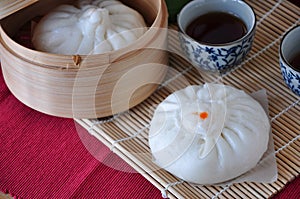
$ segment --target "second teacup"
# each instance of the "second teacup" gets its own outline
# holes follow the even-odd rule
[[[281,41],[279,50],[280,66],[282,75],[285,82],[289,89],[299,96],[300,96],[300,26],[296,26],[287,32],[283,37]]]
[[[248,4],[243,1],[237,0],[194,0],[187,4],[181,11],[178,16],[178,25],[180,30],[179,37],[182,49],[187,57],[192,63],[195,66],[206,71],[224,73],[233,68],[242,62],[250,50],[253,42],[255,32],[256,22],[255,14],[253,10]]]

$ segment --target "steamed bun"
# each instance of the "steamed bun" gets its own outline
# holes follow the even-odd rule
[[[149,140],[150,149],[153,155],[153,160],[157,165],[178,177],[186,181],[198,184],[213,184],[227,181],[236,177],[246,172],[257,165],[262,156],[267,149],[269,137],[270,123],[267,115],[261,105],[246,93],[232,87],[219,84],[205,84],[202,86],[190,86],[184,89],[177,91],[166,98],[163,102],[159,104],[150,123]]]
[[[147,29],[144,19],[138,12],[116,0],[97,0],[93,1],[89,0],[82,0],[84,1],[79,1],[77,5],[63,5],[59,6],[42,18],[41,20],[34,29],[32,41],[34,46],[37,50],[58,54],[67,54],[71,55],[78,54],[98,54],[119,49],[125,47],[139,38],[144,34]]]

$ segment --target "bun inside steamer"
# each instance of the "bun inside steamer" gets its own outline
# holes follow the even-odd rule
[[[270,124],[268,117],[261,105],[245,92],[229,86],[218,84],[205,84],[202,86],[190,86],[184,89],[177,91],[166,98],[157,108],[150,124],[149,139],[150,148],[153,155],[153,159],[156,164],[176,176],[188,182],[199,184],[212,184],[224,182],[237,177],[255,167],[268,147]]]
[[[145,22],[141,14],[135,10],[125,5],[121,2],[116,0],[85,0],[76,2],[74,5],[64,4],[57,7],[44,16],[34,29],[32,42],[36,50],[52,53],[69,55],[78,54],[84,55],[89,54],[99,54],[123,48],[140,38],[147,30]]]

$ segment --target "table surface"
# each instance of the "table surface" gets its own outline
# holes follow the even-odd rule
[[[87,131],[70,119],[59,118],[42,114],[27,107],[17,100],[9,91],[4,82],[1,70],[0,81],[0,108],[1,112],[0,121],[0,145],[0,157],[7,162],[0,162],[0,190],[8,195],[0,194],[0,198],[10,198],[11,195],[26,198],[34,198],[40,196],[49,194],[49,198],[84,198],[88,197],[95,198],[161,198],[161,193],[157,188],[145,179],[141,174],[137,173],[121,159],[115,155],[104,145],[89,135]],[[299,176],[291,182],[283,189],[273,197],[277,199],[282,198],[300,198],[299,188],[300,182]],[[96,158],[87,151],[85,147],[80,143],[84,138],[88,143],[98,145],[97,149],[102,151]],[[31,162],[33,158],[37,164],[44,166],[35,167]],[[72,154],[71,158],[57,153],[64,152],[68,155]],[[300,6],[299,0],[289,0],[299,6]],[[41,136],[44,140],[33,141],[33,139]],[[54,185],[69,185],[66,189]],[[39,177],[28,177],[28,174],[33,175],[38,173]],[[35,151],[37,150],[44,150],[48,153],[40,155],[44,151]],[[58,166],[47,170],[47,166]],[[54,190],[61,195],[52,194]],[[45,156],[54,161],[45,160]],[[63,171],[69,171],[73,173],[67,174]],[[12,139],[8,134],[16,136]],[[21,144],[21,140],[29,142]],[[53,160],[61,161],[59,164]],[[29,186],[33,181],[35,185]],[[26,136],[31,137],[27,141]],[[49,181],[52,184],[44,184]],[[46,137],[52,136],[51,139]],[[7,154],[11,155],[9,158]]]

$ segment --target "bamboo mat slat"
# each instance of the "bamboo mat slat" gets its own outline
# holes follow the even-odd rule
[[[269,198],[283,188],[290,181],[300,174],[300,98],[291,92],[284,84],[279,67],[278,48],[284,33],[296,25],[300,25],[300,9],[289,2],[281,0],[253,1],[246,1],[253,7],[257,16],[257,28],[253,47],[247,58],[234,70],[221,77],[211,74],[203,74],[199,75],[199,71],[188,63],[182,55],[177,53],[180,49],[177,34],[170,31],[169,40],[170,57],[169,61],[170,69],[163,84],[146,100],[132,109],[105,119],[75,119],[77,123],[86,129],[140,173],[155,186],[167,194],[169,198]],[[224,186],[194,186],[175,177],[162,169],[158,168],[152,161],[147,136],[150,122],[156,106],[170,94],[191,84],[201,84],[205,82],[212,82],[228,84],[250,93],[262,89],[267,91],[269,103],[269,111],[274,141],[274,146],[278,168],[278,180],[272,183],[258,183],[250,182],[231,184]],[[177,30],[176,25],[171,25],[169,30]]]

